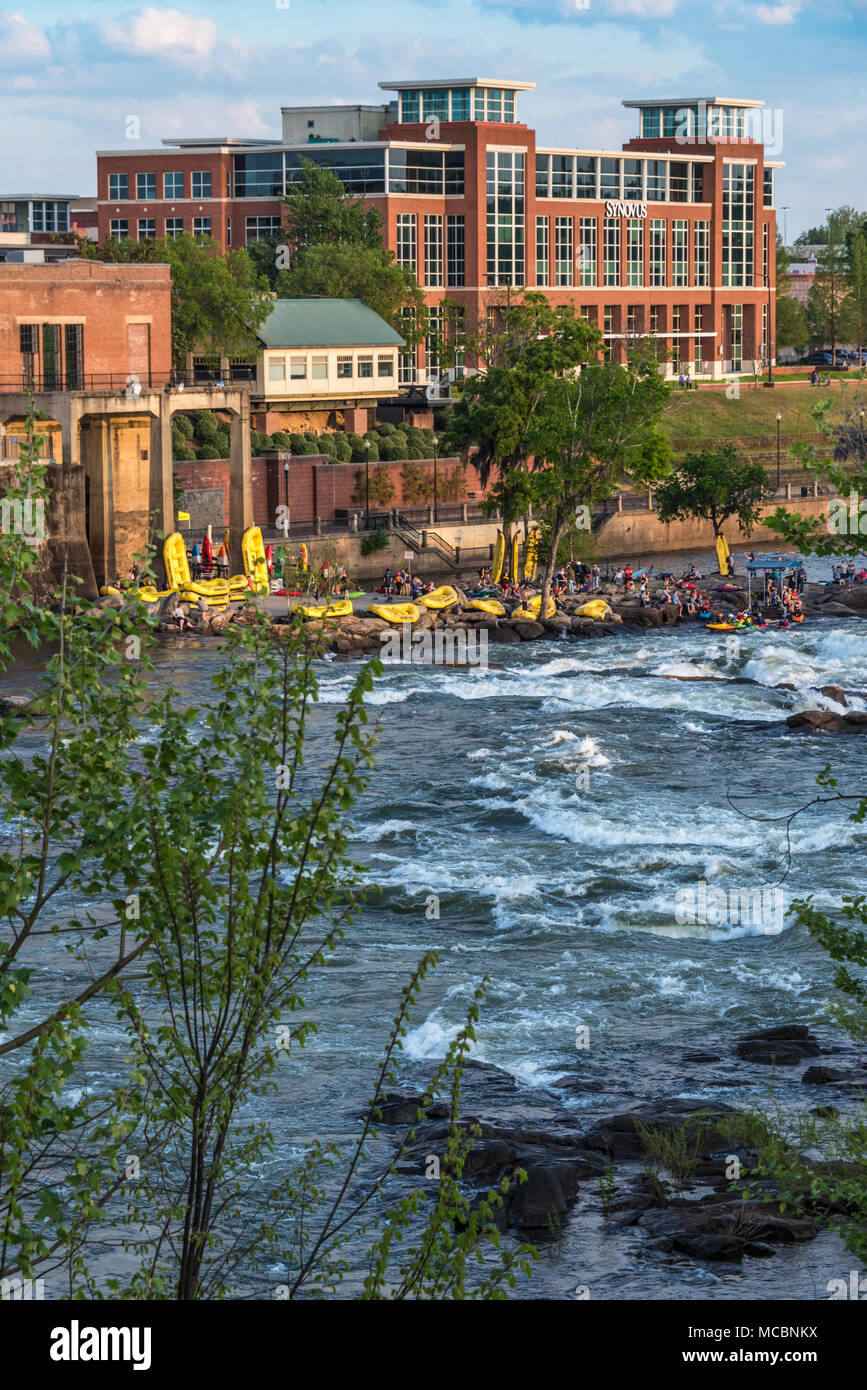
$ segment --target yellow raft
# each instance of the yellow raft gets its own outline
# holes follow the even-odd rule
[[[606,601],[602,599],[590,600],[574,610],[575,616],[584,617],[588,617],[597,620],[603,619],[612,615],[612,610]]]
[[[167,589],[162,591],[158,591],[155,586],[146,584],[136,591],[134,591],[134,595],[146,603],[153,603],[170,596],[175,591],[171,589]]]
[[[114,586],[110,585],[104,585],[99,588],[99,596],[113,596],[122,597],[121,590]]]
[[[421,615],[419,607],[413,603],[404,604],[371,604],[367,612],[394,624],[401,624],[405,622],[413,623],[418,621]]]
[[[264,545],[260,528],[253,525],[243,533],[241,544],[243,561],[246,575],[252,580],[253,592],[260,594],[270,594],[270,583]]]
[[[730,572],[729,562],[730,554],[728,545],[724,536],[721,535],[716,538],[715,547],[719,570],[721,576],[728,576]]]
[[[519,565],[519,548],[520,544],[518,535],[516,531],[512,539],[511,552],[511,566],[510,571],[511,577],[514,583],[518,583]]]
[[[497,616],[503,616],[506,612],[505,608],[502,603],[496,600],[475,599],[468,602],[467,608],[471,610],[478,611]]]
[[[526,606],[522,606],[514,610],[511,615],[513,618],[536,621],[541,609],[541,594],[529,601]],[[557,611],[556,604],[553,598],[549,597],[546,617],[551,618]]]
[[[185,541],[180,533],[176,532],[169,535],[165,541],[163,553],[169,589],[178,591],[183,601],[195,604],[200,597],[205,599],[209,607],[225,607],[229,600],[230,590],[228,582],[222,579],[198,580],[193,581],[191,577]]]
[[[420,598],[419,602],[428,609],[437,610],[445,609],[459,602],[458,595],[454,588],[450,586],[443,586],[434,590],[430,593]]]
[[[534,582],[537,569],[539,534],[535,530],[530,532],[525,542],[524,551],[523,577],[526,582]]]
[[[497,583],[501,578],[505,556],[505,538],[502,531],[498,531],[491,568],[491,579],[492,583]]]
[[[318,619],[344,617],[351,616],[354,612],[353,603],[348,600],[338,600],[326,606],[300,606],[293,611],[299,612],[307,619]]]

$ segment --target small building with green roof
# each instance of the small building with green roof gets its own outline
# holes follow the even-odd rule
[[[271,410],[294,405],[339,402],[350,405],[376,401],[379,397],[392,397],[397,393],[399,353],[405,341],[385,320],[360,299],[308,298],[304,299],[276,299],[272,312],[257,333],[263,350],[256,369],[255,397]]]

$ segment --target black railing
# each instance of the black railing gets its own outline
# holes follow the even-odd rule
[[[192,390],[210,392],[225,390],[250,390],[255,383],[250,380],[240,380],[229,377],[204,377],[194,372],[176,373],[132,372],[111,374],[72,372],[35,371],[12,377],[0,377],[0,394],[16,394],[50,392],[83,392],[134,397],[144,392]]]

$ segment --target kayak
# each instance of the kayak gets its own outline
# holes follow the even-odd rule
[[[497,600],[492,599],[490,600],[478,598],[468,602],[467,606],[470,610],[482,612],[496,616],[504,616],[506,612],[505,606]]]
[[[458,594],[452,586],[443,586],[418,599],[420,603],[427,608],[434,610],[441,610],[452,606],[458,602]]]
[[[498,583],[502,574],[505,555],[505,538],[502,531],[498,531],[491,568],[491,579],[492,583]]]
[[[527,606],[520,606],[512,611],[511,618],[537,621],[541,608],[541,594],[528,601]],[[546,618],[551,618],[557,611],[556,604],[553,598],[549,596]]]
[[[720,575],[725,576],[729,574],[729,560],[730,554],[728,545],[724,536],[721,535],[716,539],[715,546]]]
[[[243,533],[241,544],[243,562],[246,576],[252,580],[252,589],[256,594],[269,594],[270,586],[266,555],[260,528],[253,525]]]
[[[726,623],[710,623],[706,624],[707,630],[722,631],[731,631],[738,630],[741,625]]]
[[[526,582],[533,582],[536,576],[538,556],[539,540],[539,532],[535,530],[530,532],[526,539],[524,547],[523,577]]]
[[[587,617],[598,620],[606,618],[612,615],[612,610],[605,600],[601,599],[591,600],[574,610],[575,616],[583,617]]]
[[[322,606],[299,606],[295,611],[299,612],[307,619],[319,619],[351,616],[354,612],[352,603],[348,600],[337,600],[328,605]]]
[[[395,624],[401,624],[405,622],[413,623],[418,621],[421,615],[418,606],[412,602],[403,604],[374,604],[369,607],[368,613],[381,618],[388,622]]]

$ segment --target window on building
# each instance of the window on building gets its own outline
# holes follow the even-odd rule
[[[43,388],[47,390],[56,389],[62,387],[62,349],[61,326],[57,324],[42,324],[42,376]]]
[[[170,217],[166,219],[165,228],[165,234],[167,239],[174,239],[182,235],[184,229],[183,218],[177,217]]]
[[[374,374],[374,359],[372,354],[370,355],[359,355],[357,365],[357,377],[364,379],[372,379]]]
[[[433,120],[449,121],[449,89],[435,88],[422,90],[422,122],[429,122]]]
[[[736,373],[741,370],[742,362],[743,305],[737,304],[728,307],[730,330],[731,370]]]
[[[411,149],[390,148],[388,152],[388,192],[412,195],[423,194],[448,195],[461,195],[464,191],[464,152],[460,150],[442,150],[419,147]],[[351,192],[372,192],[383,191],[376,186],[385,174],[381,168],[378,173],[370,163],[369,179],[361,179],[362,169],[355,183],[348,181],[350,156],[343,156],[339,165],[335,156],[329,166]],[[371,151],[367,156],[369,164],[376,156]],[[287,173],[290,182],[297,181]],[[286,155],[287,163],[294,156]],[[326,162],[321,157],[318,162]]]
[[[353,376],[353,360],[352,355],[338,354],[337,359],[337,378],[341,380],[351,379]]]
[[[226,243],[227,247],[232,247],[232,225],[231,218],[227,218],[226,223]]]
[[[704,172],[703,167],[700,163],[694,162],[691,167],[691,189],[690,200],[694,202],[699,202],[704,201]]]
[[[316,380],[326,380],[328,376],[328,357],[325,355],[313,355],[311,365],[311,379]]]
[[[571,287],[574,283],[573,264],[573,219],[569,217],[556,217],[555,222],[555,282],[557,286]],[[579,251],[579,264],[582,250],[583,246]]]
[[[681,347],[679,335],[681,324],[681,306],[676,305],[672,307],[671,315],[672,333],[671,361],[673,370],[677,373],[680,369],[681,357]]]
[[[605,218],[603,233],[603,250],[604,284],[611,286],[620,285],[620,218]]]
[[[281,216],[270,216],[253,216],[245,218],[245,244],[248,246],[280,235],[281,229]]]
[[[425,260],[425,287],[437,287],[443,285],[443,218],[441,214],[425,214],[424,220]]]
[[[397,217],[397,260],[399,265],[407,267],[415,271],[417,262],[417,222],[416,215],[400,213]]]
[[[548,217],[536,217],[536,286],[548,286],[550,282],[549,257],[549,231],[550,223]]]
[[[597,167],[598,161],[596,157],[578,155],[576,159],[576,197],[581,198],[597,198]]]
[[[446,219],[446,284],[450,287],[461,287],[465,285],[465,218],[463,214],[455,215],[449,214]]]
[[[658,201],[665,201],[667,197],[667,174],[668,166],[666,160],[646,160],[647,199],[649,202]]]
[[[109,188],[109,201],[124,201],[129,199],[129,181],[128,174],[124,173],[109,174],[108,184]]]
[[[110,222],[110,236],[112,239],[119,240],[127,239],[129,235],[129,224],[127,219],[112,219]]]
[[[574,198],[574,156],[562,155],[551,155],[551,197],[560,198],[570,199]]]
[[[708,220],[701,220],[694,223],[693,229],[694,243],[694,282],[696,286],[705,287],[710,283],[709,241],[710,225]]]
[[[536,154],[536,198],[550,198],[551,156],[544,154]]]
[[[212,176],[211,171],[192,171],[192,198],[211,198],[212,194]]]
[[[411,385],[415,383],[416,377],[416,349],[407,349],[399,352],[398,359],[398,384],[403,385]],[[410,336],[414,330],[414,314],[412,308],[403,308],[401,312],[401,317],[404,321],[405,326],[402,336],[406,338]]]
[[[770,282],[769,251],[770,247],[770,226],[767,222],[763,224],[763,285],[768,285]]]
[[[649,139],[658,138],[660,134],[660,107],[646,107],[641,110],[641,134],[642,138]]]
[[[597,282],[597,219],[593,217],[582,217],[579,223],[579,283],[584,286],[595,286]]]
[[[417,124],[420,120],[420,89],[407,89],[400,92],[400,123]]]
[[[156,199],[156,173],[138,173],[136,176],[136,195],[137,201],[152,201]]]
[[[152,218],[140,218],[137,223],[138,241],[151,240],[156,238],[156,221]]]
[[[83,388],[83,324],[64,324],[65,371],[66,388],[70,390],[79,390]]]
[[[762,303],[762,328],[761,351],[762,358],[767,358],[770,354],[770,347],[768,333],[768,307],[766,303]]]
[[[286,380],[286,368],[285,357],[271,355],[268,360],[268,380],[274,382],[281,382]]]
[[[379,355],[377,359],[377,374],[378,378],[393,378],[394,374],[394,358],[390,355]]]
[[[704,306],[694,306],[695,359],[694,364],[694,370],[697,375],[704,371],[703,358],[703,345],[701,339],[704,326]]]
[[[68,202],[36,199],[32,204],[32,231],[46,233],[69,232],[69,219]]]
[[[686,219],[675,219],[672,223],[672,286],[686,286],[689,282],[688,240],[688,223]]]
[[[277,150],[262,154],[235,155],[233,160],[235,193],[236,198],[268,198],[281,197],[285,190],[284,175],[284,155]],[[322,163],[334,158],[334,152],[324,153],[317,150],[311,150],[309,157],[314,163]],[[298,174],[300,178],[300,155],[291,156],[287,153],[285,157],[287,168],[287,181],[293,181],[289,178],[288,165],[293,160],[298,167]],[[380,192],[384,190],[382,172],[384,165],[381,160]],[[228,187],[226,196],[231,196]],[[229,181],[229,175],[227,170],[227,186]]]
[[[675,202],[688,202],[690,194],[690,164],[672,161],[669,167],[669,200]]]
[[[661,306],[655,305],[651,305],[649,312],[649,332],[652,334],[659,334],[661,330]]]
[[[451,121],[456,122],[470,121],[470,89],[466,88],[452,89],[451,98],[452,103],[451,110]]]
[[[655,286],[663,286],[667,283],[666,278],[666,223],[664,219],[650,219],[650,285]]]
[[[595,324],[597,320],[597,310],[596,306],[590,305],[582,305],[580,311],[581,317],[585,319],[587,322]]]
[[[615,306],[606,304],[603,308],[603,334],[605,341],[603,355],[605,361],[613,361],[613,344],[611,340],[611,336],[614,331],[615,319]]]
[[[524,182],[525,157],[524,153],[488,148],[486,160],[487,257],[486,268],[487,284],[492,285],[523,285],[525,281],[525,227]]]
[[[640,218],[630,218],[627,223],[627,285],[632,286],[642,286],[644,282],[644,220]]]
[[[724,163],[723,168],[722,228],[722,286],[751,286],[753,282],[754,189],[754,166],[746,163]]]
[[[306,356],[296,356],[294,355],[290,357],[290,380],[298,381],[307,379],[307,361]]]
[[[626,323],[626,332],[630,337],[634,337],[638,335],[640,330],[641,316],[641,306],[632,304],[627,306]]]
[[[427,377],[429,383],[437,381],[439,377],[441,368],[440,356],[442,344],[441,340],[442,332],[442,310],[440,306],[430,306],[429,311],[429,330],[425,339],[425,346]]]
[[[765,168],[763,174],[763,206],[768,207],[773,207],[774,203],[774,170]]]
[[[621,195],[620,188],[620,160],[611,158],[601,158],[600,163],[600,176],[599,195],[600,199],[619,199]]]
[[[193,219],[193,232],[194,236],[211,236],[211,217],[197,217]]]
[[[164,198],[170,201],[176,199],[183,199],[184,195],[184,176],[182,171],[176,171],[164,173]]]
[[[623,197],[628,200],[641,200],[643,196],[643,180],[642,161],[634,158],[622,160],[623,180]]]

